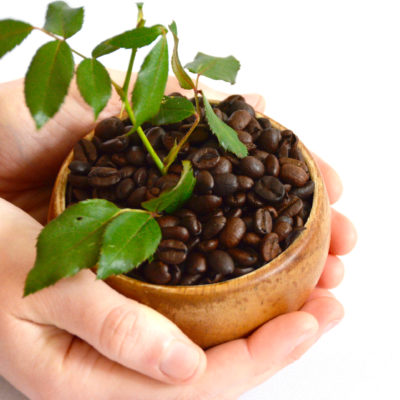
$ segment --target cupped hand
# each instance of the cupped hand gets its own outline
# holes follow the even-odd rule
[[[280,316],[268,322],[247,338],[235,340],[215,347],[204,352],[191,342],[173,323],[149,308],[118,294],[102,281],[96,281],[93,272],[82,271],[74,277],[63,280],[49,288],[23,299],[22,295],[25,276],[34,263],[36,238],[42,227],[38,221],[44,221],[46,214],[52,180],[61,162],[75,142],[90,130],[94,124],[91,112],[80,97],[75,87],[71,88],[67,101],[54,120],[37,133],[23,102],[21,81],[0,85],[0,195],[7,200],[0,200],[0,279],[2,286],[0,293],[0,373],[30,398],[35,399],[185,399],[236,399],[240,394],[263,381],[300,356],[326,331],[343,317],[343,308],[328,290],[341,282],[344,267],[337,256],[349,252],[355,243],[355,230],[344,216],[332,210],[332,233],[330,251],[325,268],[317,287],[301,310]],[[335,172],[323,161],[319,161],[331,202],[335,202],[341,194],[341,184]],[[114,96],[100,118],[119,113],[120,104]],[[261,96],[253,96],[247,98],[258,110],[262,111],[263,103]],[[171,78],[167,92],[178,90],[176,82]],[[215,98],[221,98],[219,93],[210,93]]]

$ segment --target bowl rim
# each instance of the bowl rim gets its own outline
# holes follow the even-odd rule
[[[122,274],[109,277],[105,281],[116,282],[121,285],[139,286],[143,289],[152,292],[156,291],[160,294],[189,295],[200,295],[215,294],[216,289],[221,294],[227,294],[239,290],[260,280],[268,279],[268,277],[287,267],[285,263],[281,263],[282,258],[295,258],[298,250],[307,240],[308,234],[311,230],[311,226],[316,223],[315,217],[317,213],[317,209],[321,206],[323,201],[325,188],[322,179],[322,175],[316,162],[309,151],[299,139],[299,146],[312,179],[315,185],[313,196],[313,201],[309,216],[304,226],[305,228],[295,240],[282,252],[276,257],[269,262],[249,273],[221,282],[199,285],[161,285],[145,282]],[[62,164],[54,185],[51,201],[52,206],[49,209],[48,221],[61,213],[65,208],[65,202],[68,172],[68,166],[73,156],[73,149],[71,151]],[[287,130],[286,127],[262,113],[256,112],[256,117],[263,117],[269,119],[273,127],[282,130]],[[94,129],[85,138],[91,139],[94,134]],[[59,188],[58,194],[56,189]]]

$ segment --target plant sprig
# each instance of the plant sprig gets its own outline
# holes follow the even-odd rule
[[[25,77],[25,101],[38,129],[44,126],[58,111],[63,103],[74,75],[80,92],[84,100],[92,109],[96,120],[107,104],[114,88],[122,102],[121,114],[126,111],[134,127],[124,135],[137,134],[162,174],[166,174],[192,133],[200,122],[202,113],[200,95],[203,101],[206,120],[222,147],[240,157],[247,156],[247,149],[240,141],[236,132],[217,117],[207,99],[198,87],[200,76],[234,83],[241,64],[232,56],[221,58],[198,53],[193,61],[183,67],[178,54],[179,41],[176,23],[172,22],[169,27],[174,43],[171,59],[172,69],[181,87],[193,91],[195,107],[186,97],[169,97],[164,95],[167,81],[169,60],[167,39],[168,29],[162,25],[145,26],[142,3],[137,3],[138,15],[135,28],[113,36],[96,45],[89,57],[70,47],[66,40],[81,31],[84,19],[84,7],[72,8],[63,1],[55,1],[48,5],[44,27],[37,27],[25,22],[10,19],[0,20],[0,58],[20,44],[34,31],[39,31],[51,37],[51,41],[40,47],[34,55]],[[142,204],[146,210],[121,210],[105,200],[89,200],[70,207],[55,220],[49,223],[39,236],[36,262],[26,281],[25,295],[32,293],[82,269],[92,267],[98,262],[98,277],[103,279],[111,275],[126,272],[136,267],[154,254],[161,237],[158,226],[154,219],[155,212],[170,212],[180,207],[191,196],[195,182],[190,162],[184,161],[181,179],[175,187]],[[164,160],[160,158],[143,131],[142,124],[149,122],[158,125],[166,125],[181,121],[193,115],[194,121],[179,142],[175,143]],[[112,80],[106,68],[98,58],[121,49],[130,49],[130,56],[126,74],[122,86]],[[138,49],[151,45],[155,42],[140,68],[131,93],[129,89],[134,62]],[[57,255],[57,269],[52,254],[57,249],[56,254],[63,254],[61,263]],[[73,54],[83,59],[75,70]],[[197,75],[194,81],[185,69]]]

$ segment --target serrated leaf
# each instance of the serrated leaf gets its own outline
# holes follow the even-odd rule
[[[160,107],[161,100],[163,98],[168,76],[168,47],[166,38],[163,36],[148,54],[145,59],[138,74],[132,94],[132,101],[133,109],[136,120],[135,126],[136,128],[149,119],[156,115]]]
[[[151,27],[139,27],[132,30],[127,31],[121,34],[108,39],[102,42],[94,48],[92,52],[92,56],[96,58],[108,54],[121,48],[131,49],[144,47],[150,44],[159,36],[166,30],[162,25],[156,25]]]
[[[146,212],[138,210],[133,210],[124,213],[115,218],[107,227],[104,234],[103,243],[97,273],[98,279],[104,279],[110,276],[127,272],[138,266],[144,261],[154,254],[161,240],[161,231],[159,225],[151,215]]]
[[[163,192],[157,197],[142,203],[142,207],[150,211],[157,212],[166,211],[167,213],[171,213],[182,207],[182,205],[191,197],[196,182],[191,165],[190,161],[186,160],[182,162],[183,168],[180,179],[176,185],[172,188]]]
[[[178,54],[178,48],[179,40],[177,34],[177,26],[174,20],[169,27],[173,35],[174,41],[174,46],[173,53],[171,57],[171,65],[174,73],[180,85],[184,89],[195,89],[195,86],[192,80],[186,72],[182,66]]]
[[[25,284],[24,296],[28,295],[53,284],[62,278],[74,275],[82,269],[94,267],[98,259],[104,230],[107,224],[121,209],[106,200],[94,199],[78,203],[67,208],[62,214],[45,226],[38,238],[36,260],[33,268],[28,274]]]
[[[158,113],[149,121],[154,125],[164,125],[179,122],[192,115],[195,113],[195,109],[192,103],[187,99],[183,97],[169,97],[165,96],[162,101]]]
[[[238,70],[240,69],[240,63],[236,58],[232,56],[224,57],[224,58],[207,55],[203,53],[199,52],[193,61],[184,66],[192,72],[208,77],[215,80],[223,80],[232,84],[234,84]]]
[[[56,1],[49,4],[47,9],[46,18],[44,29],[58,35],[68,38],[74,35],[82,28],[84,15],[84,11],[83,7],[76,8],[72,8],[68,6],[68,4],[63,1]]]
[[[92,107],[96,118],[106,105],[111,95],[111,79],[106,69],[100,62],[95,59],[84,59],[79,65],[76,72],[77,78],[77,82],[79,90],[86,103]]]
[[[25,97],[26,103],[35,121],[37,128],[40,129],[59,109],[67,93],[74,71],[74,63],[71,49],[65,41],[57,40],[45,44],[39,48],[32,60],[25,78]]]
[[[31,25],[24,22],[10,19],[0,20],[0,58],[10,51],[18,45],[32,32],[33,28]]]
[[[208,123],[212,132],[216,135],[219,142],[222,147],[238,156],[239,158],[243,158],[247,156],[248,152],[246,147],[239,139],[236,131],[222,121],[214,112],[206,97],[205,97],[203,93],[203,98],[205,113]]]

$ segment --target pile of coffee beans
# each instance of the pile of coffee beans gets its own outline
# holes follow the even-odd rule
[[[298,145],[299,141],[293,131],[276,129],[267,118],[258,118],[252,107],[239,95],[232,95],[213,107],[217,116],[237,131],[239,139],[248,147],[249,155],[241,160],[223,149],[209,129],[203,114],[201,121],[169,170],[167,175],[162,176],[136,134],[124,136],[131,128],[131,120],[122,121],[115,117],[106,119],[97,124],[92,142],[84,138],[76,144],[68,178],[67,205],[90,198],[107,199],[122,208],[140,208],[141,202],[158,196],[162,191],[177,185],[182,169],[181,160],[190,159],[197,180],[193,195],[183,208],[170,215],[163,215],[157,219],[162,231],[162,240],[152,261],[144,263],[127,275],[156,284],[187,285],[216,283],[246,274],[269,262],[287,248],[303,229],[312,205],[314,185]],[[163,126],[143,125],[146,136],[162,160],[177,140],[181,139],[195,120],[191,117],[179,123]]]

